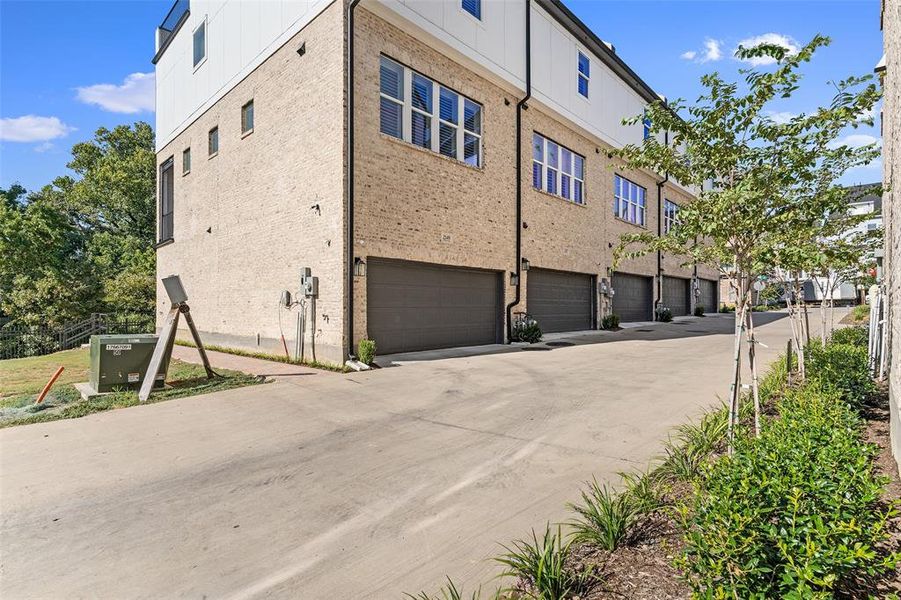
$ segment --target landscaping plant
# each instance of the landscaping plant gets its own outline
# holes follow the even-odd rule
[[[603,317],[601,323],[601,329],[607,330],[612,329],[618,328],[620,324],[620,318],[618,315],[611,313]]]
[[[520,540],[513,543],[512,547],[505,546],[506,553],[495,559],[506,567],[503,575],[520,578],[528,584],[528,589],[522,591],[521,597],[536,600],[566,600],[582,592],[594,578],[590,570],[572,570],[567,563],[570,556],[570,542],[565,542],[559,525],[555,533],[548,525],[542,539],[538,539],[536,533],[532,530],[532,540]]]
[[[660,322],[671,322],[673,318],[672,312],[669,308],[665,307],[658,307],[655,311],[656,320]]]
[[[868,348],[855,345],[831,342],[824,346],[817,340],[812,340],[808,347],[808,378],[819,383],[823,388],[837,391],[843,400],[854,406],[859,406],[875,388],[869,371]]]
[[[517,319],[514,323],[512,330],[512,341],[531,343],[536,343],[541,341],[543,335],[537,320],[526,314]]]
[[[823,389],[818,383],[810,383],[798,389],[791,390],[778,402],[780,418],[767,422],[760,438],[737,437],[735,454],[721,458],[710,468],[690,508],[683,508],[686,547],[680,561],[698,598],[803,598],[826,597],[860,577],[882,573],[894,568],[899,558],[895,555],[881,556],[876,548],[886,539],[885,523],[895,510],[879,505],[884,481],[874,473],[875,447],[861,442],[859,418],[836,390]]]
[[[834,331],[830,339],[830,343],[835,344],[847,344],[858,347],[867,348],[869,339],[869,331],[867,327],[861,326],[853,326],[840,329]]]
[[[455,585],[451,578],[447,577],[448,583],[439,590],[440,596],[436,595],[431,595],[423,591],[416,595],[408,594],[404,594],[411,600],[464,600],[465,596]],[[473,592],[469,597],[470,600],[482,600],[481,587],[478,590]],[[501,593],[498,589],[490,598],[494,600],[501,600]]]
[[[580,542],[588,543],[608,551],[613,551],[627,539],[630,529],[639,513],[639,505],[634,496],[630,494],[618,494],[598,483],[596,479],[587,484],[589,489],[581,492],[582,502],[578,504],[568,504],[569,508],[577,514],[576,519],[570,523],[573,529],[573,539]]]
[[[703,317],[705,313],[705,307],[702,305],[696,305],[694,311],[694,316],[699,317]]]
[[[376,355],[376,343],[374,340],[366,339],[361,339],[358,344],[358,359],[364,364],[371,365]]]

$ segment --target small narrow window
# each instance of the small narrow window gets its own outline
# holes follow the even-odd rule
[[[649,116],[645,115],[642,121],[643,127],[643,139],[649,139],[651,136],[651,121]]]
[[[678,217],[679,205],[665,198],[664,203],[664,212],[663,230],[664,234],[670,233],[678,223]]]
[[[219,150],[219,138],[218,127],[214,127],[209,131],[208,138],[208,152],[210,157],[217,155]]]
[[[463,10],[470,14],[477,19],[481,20],[481,0],[461,0],[462,4],[461,5]]]
[[[193,66],[196,67],[206,58],[206,20],[204,19],[193,32]]]
[[[465,99],[463,108],[464,128],[464,162],[473,166],[479,166],[481,163],[481,105],[475,102]]]
[[[424,76],[413,73],[411,97],[412,103],[411,121],[412,135],[412,143],[425,148],[431,149],[432,143],[432,138],[433,90],[433,82]]]
[[[251,100],[243,105],[241,111],[241,128],[242,134],[246,134],[251,133],[254,129],[254,105],[253,100]]]
[[[189,174],[191,170],[191,151],[190,147],[184,150],[182,158],[183,168],[183,175]]]
[[[587,99],[589,95],[590,63],[590,59],[586,55],[579,51],[578,56],[578,93]]]
[[[162,242],[168,241],[173,239],[174,227],[174,195],[173,158],[171,157],[160,166],[159,189],[159,241]]]
[[[404,70],[402,66],[387,58],[382,55],[380,67],[380,131],[385,134],[396,138],[403,139],[403,130],[402,126],[403,118],[404,88]]]

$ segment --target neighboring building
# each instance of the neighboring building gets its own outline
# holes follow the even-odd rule
[[[877,69],[880,73],[884,95],[882,113],[883,159],[883,181],[886,190],[883,195],[884,240],[883,281],[887,296],[888,347],[889,370],[890,412],[892,447],[896,459],[901,459],[901,192],[898,188],[901,183],[901,4],[893,0],[883,0],[881,19],[885,54]],[[897,172],[899,179],[894,179]]]
[[[849,214],[853,216],[870,215],[867,219],[863,220],[847,232],[848,236],[863,234],[883,227],[882,210],[882,197],[868,190],[880,187],[880,183],[847,186]],[[836,303],[850,303],[862,301],[865,290],[857,288],[856,282],[850,281],[842,281],[833,286],[835,280],[834,276],[828,280],[824,277],[817,278],[819,285],[811,278],[804,282],[804,296],[807,301],[820,302],[824,299],[831,300]],[[876,260],[877,264],[881,263],[881,252],[877,252]],[[861,275],[867,269],[869,265],[861,265]]]
[[[651,320],[655,302],[669,306],[676,315],[690,314],[696,304],[717,309],[717,271],[704,267],[683,269],[678,258],[653,254],[624,262],[612,273],[612,250],[624,232],[661,231],[674,221],[678,205],[692,201],[691,191],[654,173],[628,171],[607,155],[612,148],[643,141],[644,125],[624,126],[621,119],[640,114],[658,95],[558,0],[366,0],[355,2],[273,0],[264,2],[178,0],[157,34],[157,149],[160,178],[158,273],[182,275],[198,326],[207,342],[275,352],[294,339],[293,315],[278,306],[282,290],[297,291],[300,267],[309,267],[320,280],[315,335],[318,358],[341,363],[358,339],[375,338],[380,353],[504,342],[510,316],[527,310],[547,332],[592,329],[612,310],[625,321]],[[159,320],[169,304],[158,287]]]

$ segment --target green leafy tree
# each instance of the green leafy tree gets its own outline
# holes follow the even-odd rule
[[[752,283],[758,275],[772,271],[773,248],[780,244],[790,246],[809,221],[828,215],[835,198],[835,174],[873,160],[872,148],[852,148],[835,142],[845,128],[857,126],[879,98],[878,88],[866,78],[851,78],[840,83],[830,105],[781,124],[768,117],[776,102],[790,97],[800,86],[802,65],[810,61],[817,49],[830,43],[827,37],[816,36],[795,54],[780,46],[767,44],[737,50],[738,58],[772,57],[777,63],[770,71],[742,70],[743,84],[723,80],[717,72],[701,77],[705,91],[690,107],[679,100],[670,104],[660,101],[648,105],[646,113],[625,121],[633,125],[648,116],[654,134],[667,130],[671,143],[663,143],[653,134],[640,145],[629,145],[614,152],[630,167],[663,173],[696,191],[696,200],[680,208],[679,225],[661,237],[648,233],[623,236],[616,258],[657,250],[685,257],[686,263],[703,263],[717,268],[731,280],[738,301],[735,314],[734,370],[730,406],[730,439],[737,419],[740,394],[740,365],[741,341],[746,333],[755,407],[755,424],[759,432],[759,397],[751,300]]]
[[[0,312],[20,323],[57,325],[86,316],[93,312],[152,313],[154,307],[155,161],[153,131],[147,123],[139,122],[131,126],[98,129],[92,140],[76,144],[72,149],[72,160],[67,164],[74,174],[59,177],[40,190],[29,194],[19,184],[0,191],[3,201],[0,207],[0,288]]]

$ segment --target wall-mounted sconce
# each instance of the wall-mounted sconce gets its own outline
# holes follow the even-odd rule
[[[530,263],[527,258],[522,258],[521,261],[521,270],[524,271],[528,271],[530,267]]]
[[[300,47],[296,51],[299,56],[304,56],[306,52],[305,42],[303,42]]]
[[[364,260],[359,257],[354,257],[354,268],[353,270],[354,276],[361,277],[366,277],[366,264]]]
[[[513,286],[518,286],[519,284],[520,279],[518,274],[514,272],[510,272],[510,285]]]
[[[599,293],[603,295],[607,295],[610,291],[608,280],[602,277],[598,283],[598,289]]]

